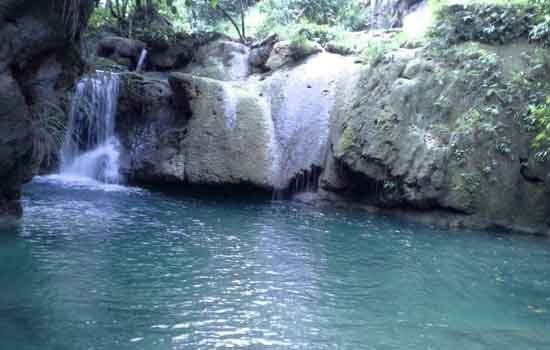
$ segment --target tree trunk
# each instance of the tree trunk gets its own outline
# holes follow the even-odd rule
[[[241,29],[242,39],[245,40],[246,40],[246,36],[245,21],[245,11],[243,3],[243,0],[240,0],[240,6],[241,24]]]

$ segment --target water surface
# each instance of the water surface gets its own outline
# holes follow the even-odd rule
[[[38,179],[24,190],[25,222],[18,231],[0,234],[0,349],[75,349],[206,349],[459,349],[550,349],[550,241],[491,233],[446,231],[357,212],[321,210],[289,202],[216,197],[170,196],[137,189],[50,177]]]

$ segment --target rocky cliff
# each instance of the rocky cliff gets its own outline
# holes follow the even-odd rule
[[[43,1],[25,0],[5,0],[0,3],[0,221],[11,221],[22,216],[18,200],[21,185],[30,179],[49,152],[49,147],[57,147],[55,133],[61,129],[65,119],[67,104],[67,95],[82,67],[77,44],[80,32],[85,25],[92,8],[93,0],[64,1],[60,0]]]
[[[235,42],[215,41],[201,48],[194,62],[182,71],[166,75],[153,73],[145,74],[124,74],[118,123],[124,148],[123,171],[131,180],[142,182],[170,181],[185,184],[221,186],[228,185],[249,185],[268,190],[285,190],[298,175],[308,177],[312,169],[321,168],[325,158],[330,116],[343,80],[349,77],[348,71],[358,67],[352,59],[323,52],[299,62],[294,61],[291,48],[285,48],[285,43],[279,44],[266,59],[268,65],[276,61],[278,69],[262,74],[251,75],[252,69],[250,50]],[[310,53],[317,52],[316,46]]]
[[[526,37],[533,20],[530,8],[492,5],[455,5],[444,9],[435,28],[440,33],[422,46],[390,43],[381,49],[375,45],[362,58],[328,53],[314,43],[279,42],[277,35],[247,47],[222,35],[210,34],[178,38],[161,50],[150,43],[109,38],[100,43],[99,52],[131,69],[142,49],[147,48],[151,54],[147,73],[122,72],[116,129],[122,144],[121,170],[129,181],[141,184],[169,184],[173,186],[245,186],[288,194],[316,192],[307,199],[320,204],[357,205],[453,226],[496,227],[535,233],[547,233],[550,204],[549,159],[534,144],[537,126],[530,112],[531,106],[545,100],[550,93],[550,51],[529,42]],[[382,2],[372,5],[412,9],[420,2]],[[163,57],[171,59],[160,65]],[[179,54],[163,56],[162,52]]]
[[[525,43],[496,46],[466,43],[440,52],[434,49],[409,50],[401,49],[386,57],[382,63],[366,68],[353,89],[354,93],[343,103],[332,124],[332,162],[324,176],[322,186],[326,192],[340,193],[348,200],[357,200],[384,208],[407,210],[421,216],[447,220],[452,225],[496,226],[535,232],[545,232],[549,210],[547,190],[549,163],[544,159],[539,159],[533,145],[534,136],[527,116],[530,101],[549,92],[547,82],[550,76],[547,53]]]
[[[547,82],[550,77],[548,52],[522,40],[497,45],[466,42],[443,48],[434,45],[418,49],[398,49],[367,65],[356,64],[353,59],[325,53],[318,53],[299,61],[285,61],[284,49],[273,50],[267,61],[280,60],[281,64],[267,73],[250,75],[252,70],[242,67],[246,49],[218,43],[208,44],[215,51],[225,48],[223,55],[210,55],[207,61],[194,63],[198,69],[187,68],[184,73],[126,74],[118,123],[125,150],[123,170],[129,178],[140,183],[162,183],[223,186],[248,185],[269,190],[282,190],[293,188],[292,192],[317,189],[318,174],[322,171],[315,201],[319,203],[366,205],[454,226],[497,227],[536,233],[546,232],[549,209],[547,176],[550,164],[533,148],[534,135],[529,115],[529,104],[550,93]],[[225,71],[230,73],[227,80],[216,79]]]

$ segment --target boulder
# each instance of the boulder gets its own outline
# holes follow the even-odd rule
[[[415,9],[417,5],[423,4],[424,0],[370,0],[370,5],[371,11],[370,16],[371,20],[370,27],[372,29],[385,29],[402,27],[405,16]]]
[[[527,111],[530,102],[526,100],[491,100],[482,84],[491,84],[506,97],[510,82],[501,79],[509,76],[509,55],[499,56],[499,52],[512,52],[500,47],[486,47],[474,56],[469,46],[464,46],[445,57],[422,50],[400,50],[392,53],[391,58],[379,64],[366,67],[348,99],[337,112],[331,131],[332,156],[322,180],[323,188],[328,192],[346,193],[348,199],[363,201],[385,208],[404,209],[438,217],[441,212],[455,214],[459,218],[454,224],[483,227],[496,227],[542,233],[546,232],[549,198],[545,192],[546,175],[550,170],[549,163],[535,163],[535,152],[532,148],[533,136],[528,129],[518,125],[516,114],[519,108]],[[475,78],[466,78],[473,67],[484,67],[485,73]],[[529,66],[535,66],[527,61],[523,66],[513,68],[529,72]],[[535,47],[528,48],[524,50],[526,56],[534,55]],[[489,58],[494,65],[487,64]]]
[[[130,69],[135,68],[139,60],[141,53],[146,47],[145,43],[137,40],[114,36],[109,36],[100,40],[97,45],[97,56],[107,58],[117,63]]]
[[[186,178],[190,183],[212,185],[251,184],[261,188],[270,188],[271,182],[274,140],[273,123],[265,104],[251,91],[230,83],[183,74],[175,73],[170,76],[170,82],[175,91],[186,92],[180,97],[190,99],[190,108],[192,116],[187,127],[188,132],[183,141],[183,155],[186,160]]]
[[[323,51],[323,48],[317,43],[307,40],[301,41],[282,41],[275,44],[265,65],[269,70],[276,70],[288,64],[298,62],[310,56]]]
[[[244,80],[251,74],[251,68],[249,62],[250,49],[245,45],[229,40],[220,39],[198,47],[194,55],[193,62],[184,69],[184,72],[194,75],[223,81]]]
[[[250,64],[253,68],[254,71],[263,72],[267,70],[266,64],[276,43],[279,42],[279,36],[274,33],[267,36],[266,38],[259,42],[252,44],[249,58]]]
[[[155,182],[167,183],[171,182],[184,181],[185,176],[182,159],[177,153],[179,149],[179,144],[185,133],[185,126],[189,117],[188,110],[179,108],[166,76],[151,74],[126,73],[121,75],[121,82],[118,108],[117,131],[125,151],[121,158],[121,172],[132,182],[150,183]]]
[[[327,52],[329,52],[341,55],[350,55],[358,53],[351,47],[345,45],[341,43],[335,41],[331,41],[327,43],[326,48]]]

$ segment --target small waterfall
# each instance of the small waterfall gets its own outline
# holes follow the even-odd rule
[[[115,134],[115,119],[119,89],[119,75],[106,72],[97,72],[93,75],[83,78],[78,84],[72,103],[69,123],[61,153],[61,161],[60,174],[70,176],[89,178],[108,183],[120,183],[119,166],[119,142]]]
[[[141,52],[135,72],[136,71],[137,73],[141,72],[147,56],[148,52],[145,48],[141,51]]]
[[[406,15],[403,20],[403,30],[407,35],[408,39],[419,39],[423,37],[428,31],[433,22],[433,14],[427,2],[422,2],[414,8],[413,11]]]
[[[306,63],[287,72],[282,71],[274,74],[265,94],[270,97],[271,107],[277,145],[276,149],[279,154],[275,158],[278,162],[274,168],[274,188],[283,193],[276,193],[274,197],[283,197],[288,194],[310,191],[316,191],[317,183],[328,150],[330,121],[338,92],[338,80],[347,78],[357,68],[352,59],[328,53],[322,53],[308,59]]]

